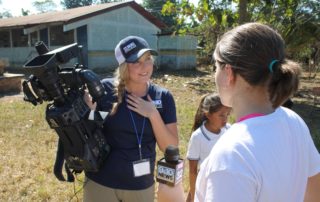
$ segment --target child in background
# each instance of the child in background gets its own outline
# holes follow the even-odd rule
[[[189,161],[189,182],[190,188],[188,196],[186,201],[193,201],[194,197],[196,177],[197,178],[198,169],[203,161],[209,154],[212,148],[221,136],[231,125],[227,122],[231,109],[232,108],[222,105],[220,98],[217,94],[210,93],[203,96],[200,101],[199,106],[195,115],[194,119],[194,123],[192,129],[192,133],[188,148],[187,154],[187,158]]]

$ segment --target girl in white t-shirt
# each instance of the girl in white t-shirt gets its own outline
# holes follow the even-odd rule
[[[260,23],[246,23],[226,32],[215,46],[214,57],[216,69],[215,76],[215,81],[222,103],[226,106],[232,107],[232,111],[236,121],[219,140],[212,150],[210,154],[202,164],[198,174],[194,202],[285,202],[320,201],[320,156],[311,137],[308,127],[300,116],[290,109],[280,106],[298,90],[300,68],[298,64],[286,58],[285,44],[280,34],[270,27]]]
[[[196,114],[194,118],[194,123],[192,129],[192,134],[189,143],[187,154],[187,158],[189,161],[189,178],[190,190],[186,201],[193,201],[195,189],[195,185],[198,169],[203,161],[209,154],[212,148],[221,136],[231,125],[227,122],[230,112],[231,108],[222,105],[220,98],[217,94],[210,93],[203,96],[200,101]]]

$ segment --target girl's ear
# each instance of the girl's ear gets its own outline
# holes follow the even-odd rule
[[[203,118],[208,119],[208,116],[209,112],[204,112],[203,114]]]
[[[228,85],[230,85],[235,83],[235,79],[236,79],[235,75],[232,69],[232,66],[230,64],[226,64],[225,69],[225,70],[227,74],[227,79]]]

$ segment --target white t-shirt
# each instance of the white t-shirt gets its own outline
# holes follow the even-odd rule
[[[227,129],[230,128],[230,124],[227,123],[225,127],[221,128],[220,133],[216,134],[217,133],[213,133],[206,129],[205,124],[206,121],[204,121],[201,126],[192,133],[188,146],[187,157],[188,160],[198,160],[198,166],[199,164],[200,166],[203,161],[209,154],[212,148],[216,143],[218,140]]]
[[[195,202],[208,202],[215,201],[222,202],[290,202],[299,202],[303,201],[308,178],[320,172],[320,156],[313,142],[308,128],[303,120],[294,112],[287,108],[279,107],[274,113],[264,116],[251,118],[238,123],[233,124],[229,130],[223,135],[214,147],[205,162],[201,165],[196,184]]]

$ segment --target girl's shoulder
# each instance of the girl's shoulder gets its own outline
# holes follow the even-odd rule
[[[191,136],[198,136],[202,134],[201,127],[198,128],[192,132]]]

